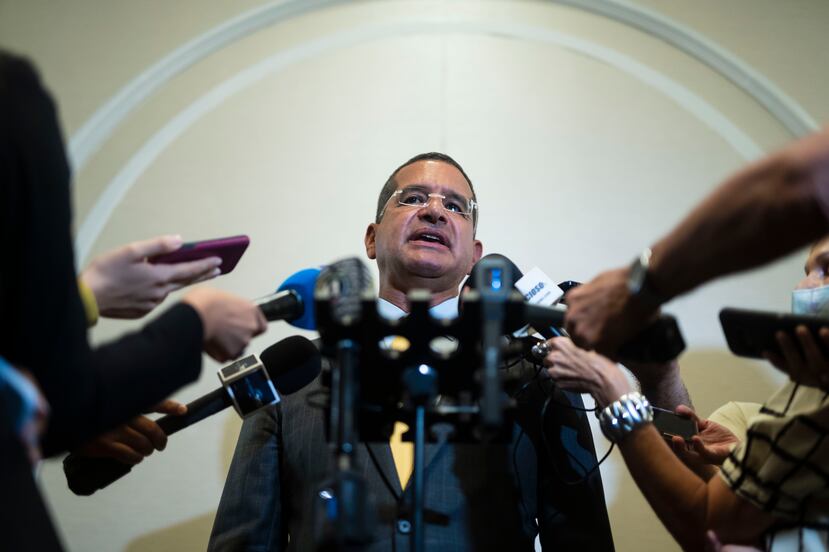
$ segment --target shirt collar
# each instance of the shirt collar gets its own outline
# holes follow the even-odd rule
[[[459,296],[454,296],[439,304],[435,305],[429,309],[430,314],[435,318],[440,319],[447,319],[456,318],[458,315]],[[380,297],[377,302],[378,313],[386,319],[395,320],[402,318],[408,314],[397,306]]]

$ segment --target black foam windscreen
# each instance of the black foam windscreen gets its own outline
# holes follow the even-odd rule
[[[496,253],[491,253],[481,258],[473,267],[468,278],[467,278],[462,287],[462,290],[468,289],[472,290],[476,290],[476,276],[483,260],[488,259],[496,259],[502,261],[508,268],[511,274],[511,279],[513,284],[523,277],[522,271],[506,256]],[[504,330],[508,333],[518,330],[525,324],[521,323],[513,323],[512,325],[506,324]],[[463,290],[459,300],[459,313],[463,313]]]
[[[485,259],[497,259],[503,261],[508,267],[511,273],[513,284],[523,277],[522,271],[510,259],[503,255],[496,253],[491,253],[479,259],[479,262],[474,265],[470,274],[464,283],[462,288],[476,289],[476,274],[481,261]]]
[[[316,346],[307,338],[300,336],[291,336],[280,341],[264,350],[260,355],[260,359],[271,377],[278,392],[283,395],[289,395],[303,388],[316,378],[321,369],[320,353]]]

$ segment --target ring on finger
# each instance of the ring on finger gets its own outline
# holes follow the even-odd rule
[[[540,360],[544,358],[548,355],[550,351],[550,347],[546,341],[542,341],[534,345],[531,350],[533,356]]]

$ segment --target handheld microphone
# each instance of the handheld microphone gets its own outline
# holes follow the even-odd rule
[[[331,315],[337,322],[346,325],[353,323],[360,319],[362,310],[362,300],[373,295],[373,279],[370,271],[363,261],[355,257],[349,257],[335,262],[327,266],[321,273],[317,281],[313,297],[318,300],[328,301]]]
[[[314,290],[321,270],[312,268],[298,271],[286,279],[280,286],[276,292],[257,301],[257,305],[268,321],[284,320],[296,327],[303,329],[312,330],[316,328],[314,312]]]
[[[520,280],[524,275],[521,271],[510,259],[503,255],[496,253],[491,253],[481,258],[473,267],[468,277],[464,283],[462,289],[466,288],[478,291],[478,283],[482,268],[488,261],[496,261],[506,266],[510,281],[514,284]],[[504,331],[508,333],[512,333],[521,329],[526,324],[508,319],[504,321]],[[459,313],[463,312],[464,300],[463,293],[459,300]]]
[[[243,358],[222,369],[220,377],[225,385],[187,404],[187,412],[182,415],[167,415],[155,421],[168,436],[188,427],[230,406],[234,406],[241,415],[246,417],[263,407],[280,401],[279,394],[269,394],[268,384],[272,379],[274,388],[282,395],[288,395],[303,388],[317,377],[321,369],[319,350],[310,340],[300,336],[291,336],[267,348],[261,355],[261,364],[253,354]],[[131,471],[132,466],[111,458],[90,458],[70,453],[63,462],[69,488],[77,495],[90,495],[110,484]]]
[[[498,258],[492,254],[477,263],[473,282],[480,296],[482,320],[481,324],[481,347],[483,359],[482,376],[481,420],[486,429],[496,429],[502,425],[504,406],[501,399],[502,390],[499,371],[502,359],[500,337],[504,332],[504,322],[506,318],[506,305],[512,292],[514,265],[504,257]]]
[[[618,360],[647,363],[664,363],[676,359],[685,348],[685,343],[677,322],[673,316],[663,314],[620,347],[617,353]],[[524,304],[524,319],[535,328],[542,327],[563,327],[567,309],[565,305],[560,304],[549,306]]]
[[[525,276],[518,268],[507,259],[512,268],[514,274],[518,276],[516,286],[528,301],[522,304],[521,313],[511,325],[505,325],[505,329],[518,328],[527,323],[547,339],[566,334],[562,331],[567,308],[565,302],[553,299],[551,289],[559,288],[536,267]],[[620,360],[654,363],[667,362],[676,358],[685,348],[685,343],[675,317],[663,314],[638,334],[619,348],[618,355]],[[567,288],[573,287],[575,283],[567,282]],[[505,259],[502,255],[492,254],[486,257],[495,256]],[[476,265],[471,272],[475,273]],[[537,301],[543,304],[532,304]]]

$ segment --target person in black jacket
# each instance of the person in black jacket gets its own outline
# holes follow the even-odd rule
[[[87,341],[85,313],[78,292],[71,237],[70,174],[54,105],[32,66],[22,58],[0,51],[0,253],[3,259],[0,268],[0,355],[13,366],[32,374],[49,405],[51,415],[41,443],[45,457],[56,454],[130,418],[199,376],[202,348],[221,361],[239,356],[252,336],[265,331],[265,319],[252,303],[227,293],[207,288],[196,289],[140,331],[93,350]],[[34,486],[25,453],[13,434],[3,430],[0,434],[0,540],[11,549],[60,549],[59,543]]]

